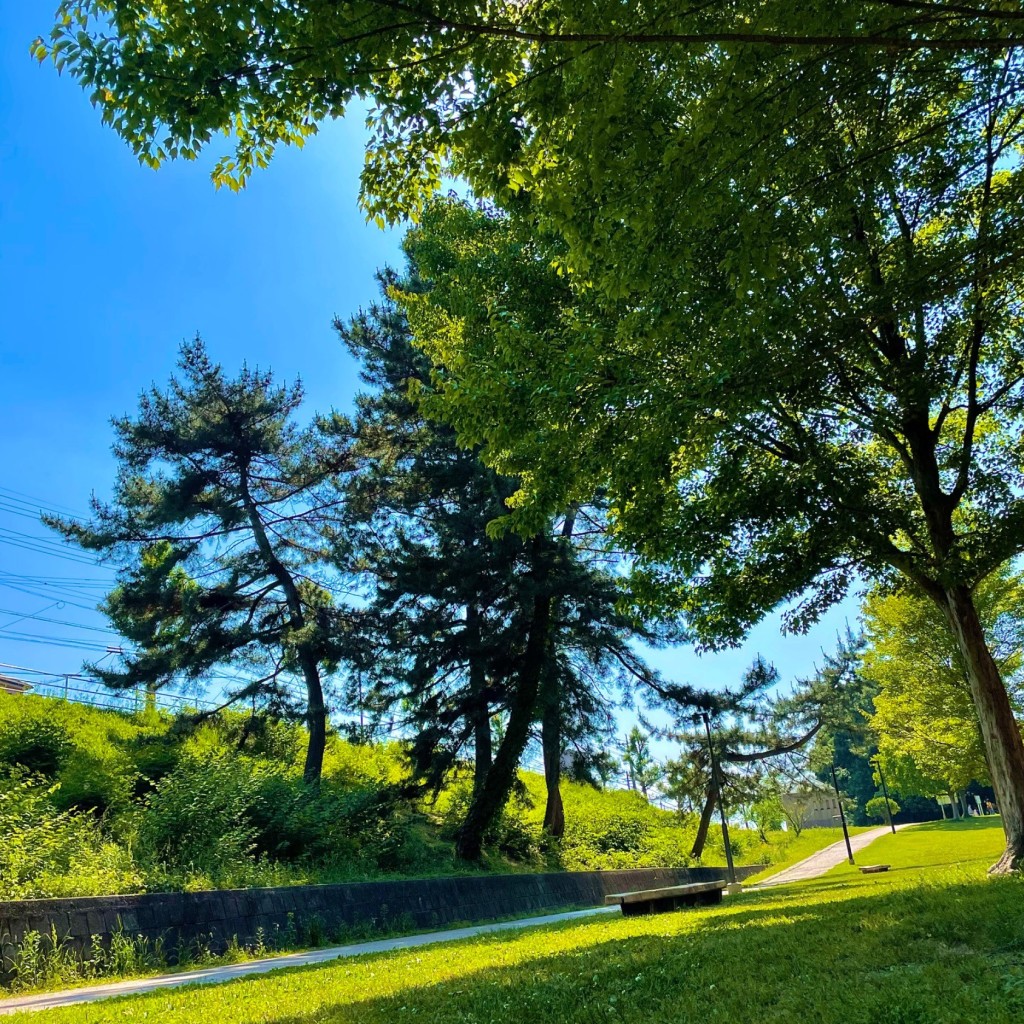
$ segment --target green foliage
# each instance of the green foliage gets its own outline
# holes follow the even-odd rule
[[[53,797],[56,806],[105,812],[126,807],[137,782],[136,766],[130,751],[131,744],[145,740],[156,745],[168,724],[158,717],[148,725],[119,716],[99,717],[78,705],[24,694],[16,699],[0,698],[0,763],[19,767],[60,784]]]
[[[706,647],[738,642],[754,622],[785,604],[791,628],[805,629],[862,577],[904,579],[945,608],[961,639],[997,792],[1011,823],[1009,862],[1024,860],[1024,746],[979,630],[972,589],[1024,550],[1024,416],[1020,330],[1024,121],[1017,83],[1024,67],[1015,5],[747,0],[725,4],[596,0],[592,4],[452,1],[441,10],[405,2],[154,4],[141,0],[62,0],[49,39],[32,43],[33,56],[69,70],[145,164],[193,157],[222,131],[235,145],[213,177],[236,189],[283,144],[299,144],[357,99],[372,98],[363,201],[376,219],[423,218],[411,251],[426,279],[447,285],[409,304],[416,333],[436,364],[434,406],[494,467],[522,483],[513,510],[525,531],[605,488],[619,537],[638,551],[633,600],[640,609],[683,611]],[[513,211],[509,221],[453,203],[428,205],[446,171],[464,175],[474,193]]]
[[[788,819],[781,795],[776,792],[768,792],[763,794],[749,806],[748,814],[763,837],[767,832],[781,830],[784,824]],[[797,827],[793,829],[796,835],[800,834],[801,829]]]
[[[93,709],[39,697],[0,698],[0,734],[7,742],[33,731],[25,724],[44,719],[69,730],[55,777],[45,778],[14,767],[0,782],[0,899],[343,881],[458,873],[468,869],[453,857],[452,839],[470,800],[472,782],[462,766],[434,801],[402,795],[409,778],[407,754],[401,744],[352,744],[333,736],[328,743],[319,795],[304,784],[301,772],[303,740],[289,736],[298,726],[281,723],[260,740],[281,757],[239,742],[246,716],[232,712],[187,731],[159,717]],[[575,870],[686,865],[697,817],[661,811],[634,793],[564,781],[561,788],[568,826],[561,841],[553,841],[542,829],[546,789],[542,776],[521,772],[512,799],[488,830],[484,866],[496,870]],[[61,796],[65,785],[88,789],[74,774],[84,764],[91,779],[101,765],[104,789],[129,794],[99,814],[70,807]],[[734,846],[738,862],[764,860],[785,834],[769,833],[767,845],[753,834],[735,830]],[[715,829],[703,858],[705,863],[722,863],[725,855]]]
[[[230,691],[231,700],[252,699],[280,714],[304,715],[309,731],[305,776],[313,786],[320,779],[326,724],[322,674],[333,669],[345,653],[349,619],[333,599],[340,567],[338,546],[326,536],[325,511],[337,505],[333,479],[346,469],[345,422],[338,417],[300,428],[294,419],[302,398],[301,385],[279,386],[270,374],[245,368],[230,378],[198,339],[181,347],[177,374],[163,389],[153,386],[140,397],[137,415],[114,420],[117,475],[111,502],[94,501],[91,520],[43,518],[71,542],[121,561],[117,586],[108,594],[103,606],[115,629],[133,643],[117,665],[88,666],[107,686],[155,690],[172,682],[206,680],[211,672],[226,665],[244,666],[250,681]],[[305,700],[295,701],[284,682],[297,677],[305,687]]]
[[[193,888],[192,876],[202,876],[202,888],[231,887],[237,882],[234,877],[225,879],[218,873],[223,866],[230,872],[246,870],[255,849],[255,832],[246,814],[261,780],[236,759],[223,753],[218,756],[199,758],[185,755],[174,770],[159,782],[147,800],[146,813],[140,826],[139,838],[142,850],[162,867],[170,862],[181,866],[186,874],[185,888]]]
[[[97,895],[137,891],[143,881],[127,847],[108,839],[100,822],[92,814],[57,809],[53,798],[58,788],[16,770],[0,777],[0,891],[0,900]]]
[[[884,795],[878,795],[868,800],[865,806],[865,812],[869,818],[872,818],[883,822],[888,821],[890,817],[899,814],[901,808],[896,801],[889,797],[888,803]]]
[[[867,645],[863,654],[862,675],[877,689],[869,724],[878,738],[878,752],[888,780],[900,793],[931,796],[961,789],[974,780],[987,783],[989,775],[964,658],[938,608],[914,592],[874,590],[864,602],[864,617]],[[1021,707],[1022,641],[1024,637],[1024,597],[1020,575],[1004,570],[983,581],[976,590],[976,603],[998,665],[1018,713]]]
[[[626,737],[623,749],[623,763],[627,770],[632,785],[640,791],[646,799],[649,790],[661,780],[665,771],[654,759],[650,750],[648,738],[639,727],[634,725]]]

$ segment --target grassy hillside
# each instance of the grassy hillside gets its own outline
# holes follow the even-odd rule
[[[804,1020],[824,1024],[958,1024],[971,1021],[1010,1024],[1024,1015],[1024,947],[1020,927],[1024,911],[1024,887],[1018,878],[986,879],[985,870],[1001,849],[1001,831],[996,818],[923,825],[877,841],[872,857],[894,865],[889,875],[862,876],[844,865],[818,880],[735,897],[716,907],[643,918],[598,917],[557,926],[492,935],[463,942],[362,957],[210,986],[190,987],[32,1015],[36,1024],[98,1024],[155,1018],[166,1024],[211,1020],[231,1024],[260,1020],[306,1024],[357,1020],[369,1024],[530,1021],[534,1024],[591,1024],[597,1020],[629,1024],[675,1024],[692,1021],[743,1024]]]
[[[313,797],[301,783],[302,729],[293,725],[252,722],[243,715],[228,715],[195,729],[155,712],[129,715],[35,696],[0,696],[0,885],[0,899],[355,880],[445,874],[470,870],[573,870],[686,865],[697,821],[654,808],[635,794],[566,783],[563,792],[567,822],[565,838],[553,843],[541,830],[545,787],[539,776],[523,772],[520,789],[490,834],[485,863],[472,869],[454,859],[451,839],[469,799],[469,779],[455,778],[435,801],[405,798],[399,790],[407,775],[400,745],[355,745],[333,736],[326,755],[322,794]],[[794,837],[780,832],[764,843],[754,833],[734,830],[734,850],[738,863],[772,863],[785,859]],[[724,863],[720,834],[714,829],[704,860],[708,863]],[[814,839],[806,832],[799,842],[801,851]]]

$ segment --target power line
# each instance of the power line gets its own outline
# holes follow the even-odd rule
[[[80,511],[57,503],[47,501],[12,488],[0,486],[0,498],[24,506],[54,513],[63,517],[69,517],[80,521],[86,518]]]
[[[16,531],[11,531],[0,528],[0,542],[12,547],[23,549],[50,557],[61,559],[79,564],[100,567],[96,561],[86,556],[81,556],[68,550],[57,548],[49,548],[45,546],[45,542],[35,538],[28,540],[18,539]]]
[[[52,638],[19,631],[0,629],[0,638],[21,643],[28,643],[96,652],[108,651],[109,647],[115,645],[106,645],[84,639],[71,637],[58,637]]]
[[[96,606],[81,603],[65,591],[58,588],[51,588],[42,592],[26,587],[6,582],[0,578],[0,586],[38,598],[49,598],[55,596],[60,596],[64,603],[74,607],[89,611],[96,611]],[[44,583],[38,586],[46,586]],[[85,595],[75,595],[76,597]]]
[[[66,620],[52,618],[44,616],[40,613],[49,609],[42,609],[36,613],[23,613],[10,609],[0,608],[0,614],[7,614],[19,616],[15,621],[20,621],[24,619],[29,619],[54,624],[116,636],[120,635],[116,631],[101,627],[82,624]],[[6,624],[0,628],[6,629],[15,623],[11,622]],[[65,602],[57,602],[62,604]]]
[[[28,574],[12,573],[0,570],[0,577],[18,580],[24,583],[42,583],[62,585],[105,587],[109,586],[109,581],[82,577],[37,576]]]

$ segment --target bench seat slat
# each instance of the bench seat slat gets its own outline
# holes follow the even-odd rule
[[[725,880],[715,880],[660,888],[611,894],[605,896],[606,905],[627,903],[646,902],[677,897],[683,897],[725,889],[727,884]]]

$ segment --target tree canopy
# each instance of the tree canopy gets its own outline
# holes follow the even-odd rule
[[[886,580],[902,574],[941,608],[963,654],[1009,845],[1000,870],[1024,863],[1024,743],[974,605],[973,588],[1024,549],[1024,356],[1020,342],[1024,114],[1019,4],[979,5],[932,0],[672,2],[517,3],[423,2],[156,4],[135,0],[65,0],[50,44],[36,44],[89,88],[107,119],[148,163],[195,154],[220,130],[232,135],[236,150],[215,176],[236,186],[282,142],[299,142],[361,96],[372,101],[364,203],[380,219],[420,214],[447,169],[514,214],[505,230],[470,220],[450,206],[428,210],[423,230],[443,237],[427,276],[456,275],[413,326],[444,371],[436,405],[497,469],[522,482],[521,505],[544,517],[606,487],[617,530],[648,564],[645,600],[683,609],[706,645],[731,642],[780,602],[798,602],[792,625],[805,626],[844,594],[858,572]],[[571,294],[560,315],[538,323],[498,272],[534,257],[536,282],[561,274]]]

